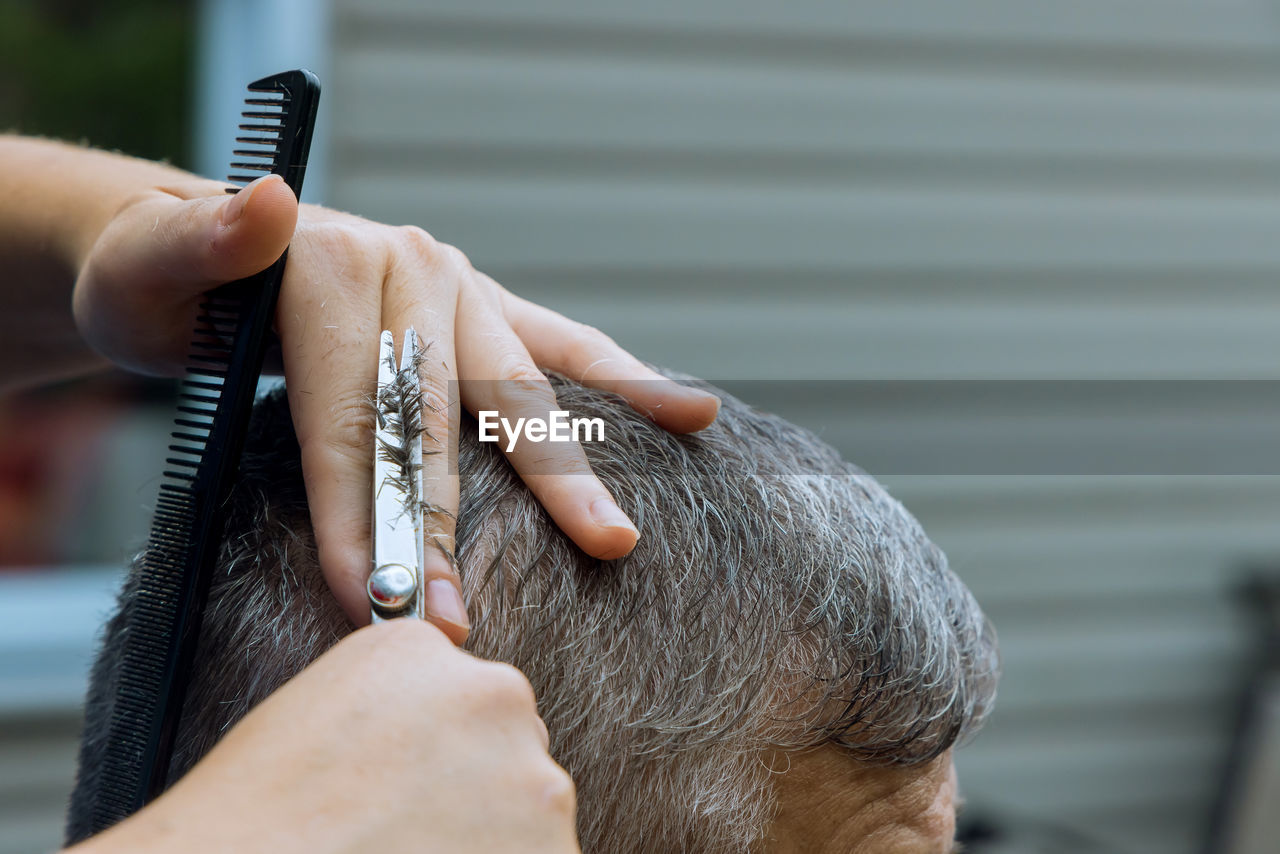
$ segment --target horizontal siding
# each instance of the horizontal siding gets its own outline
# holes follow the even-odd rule
[[[860,167],[917,162],[928,177],[982,163],[981,156],[1009,153],[1016,161],[993,175],[1002,183],[1025,172],[1025,163],[1074,157],[1098,160],[1063,163],[1086,175],[1114,164],[1129,166],[1128,179],[1157,176],[1203,188],[1204,178],[1179,169],[1202,160],[1219,177],[1228,168],[1274,161],[1278,122],[1273,107],[1280,97],[1264,77],[1226,78],[1193,85],[1182,79],[1135,78],[1100,87],[1083,62],[1078,76],[1005,76],[1000,69],[904,68],[875,56],[829,67],[762,62],[750,53],[713,64],[700,57],[626,56],[602,63],[596,53],[572,49],[539,51],[537,38],[521,52],[500,44],[442,44],[425,51],[417,39],[360,46],[342,58],[352,72],[337,84],[348,90],[402,80],[383,96],[404,98],[404,118],[388,124],[379,112],[382,97],[351,104],[350,120],[335,127],[336,141],[349,151],[366,148],[398,154],[384,169],[402,165],[410,154],[440,145],[446,157],[461,159],[466,152],[447,149],[474,139],[484,146],[471,156],[508,154],[536,168],[552,166],[550,147],[634,157],[638,168],[664,154],[678,167],[676,156],[768,154],[786,169],[786,157],[827,158],[791,166],[882,181],[896,172],[879,173]],[[449,82],[447,87],[414,86],[422,78]],[[712,176],[726,172],[731,160],[710,166]],[[1244,164],[1224,164],[1222,155],[1247,159]],[[1056,175],[1028,176],[1052,186]],[[531,145],[531,151],[510,151],[516,145]]]
[[[367,176],[347,186],[341,179],[334,190],[359,211],[375,210],[391,221],[429,221],[428,212],[448,226],[440,236],[460,244],[462,235],[488,234],[472,252],[481,264],[561,266],[567,257],[592,266],[618,262],[630,267],[713,266],[728,259],[747,268],[818,270],[950,265],[989,270],[1042,266],[1052,269],[1087,261],[1101,269],[1192,266],[1252,268],[1277,262],[1277,250],[1271,225],[1280,218],[1280,202],[1272,198],[1213,197],[1207,194],[1171,198],[1103,192],[1037,198],[1025,193],[906,188],[887,190],[839,185],[756,187],[728,181],[705,187],[678,177],[668,180],[510,178],[435,174],[416,187],[392,176]]]

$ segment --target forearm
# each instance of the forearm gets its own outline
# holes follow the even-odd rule
[[[72,291],[85,258],[110,218],[139,193],[193,180],[190,174],[161,164],[62,143],[0,134],[0,269],[5,273],[0,288],[0,390],[86,372],[106,366],[106,360],[91,351],[76,330],[71,311]]]

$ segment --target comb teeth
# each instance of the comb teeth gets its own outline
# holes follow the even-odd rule
[[[225,288],[211,293],[201,302],[188,358],[188,374],[179,395],[180,401],[177,412],[188,417],[175,419],[176,428],[171,434],[175,442],[168,449],[184,456],[166,458],[165,478],[176,488],[172,495],[181,497],[192,493],[192,485],[200,480],[203,461],[216,418],[223,403],[222,397],[231,363],[231,352],[244,312],[243,300],[235,290]],[[160,505],[168,514],[164,519],[179,528],[192,519],[185,503],[179,501],[171,505]]]
[[[257,149],[234,149],[233,154],[237,157],[254,159],[244,159],[231,162],[233,173],[227,176],[231,183],[246,184],[261,176],[246,173],[276,171],[283,126],[290,99],[278,90],[261,87],[250,91],[274,93],[278,97],[250,97],[245,100],[246,106],[251,107],[240,114],[250,122],[239,124],[240,130],[252,132],[258,136],[237,136],[236,142],[265,147]]]
[[[204,361],[217,365],[224,365],[228,363],[228,359],[218,359],[208,358],[193,354],[190,358],[193,362],[190,370],[201,375],[225,379],[227,375],[225,368],[214,367],[210,367],[194,364],[196,360]]]

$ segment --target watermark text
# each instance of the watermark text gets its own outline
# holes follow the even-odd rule
[[[478,415],[478,437],[480,442],[498,443],[505,437],[505,451],[511,453],[521,438],[533,443],[550,442],[604,442],[604,420],[600,418],[571,418],[568,411],[552,411],[547,419],[535,417],[521,417],[513,420],[503,417],[495,410],[479,410]]]

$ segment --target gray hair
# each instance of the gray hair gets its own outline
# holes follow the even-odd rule
[[[583,851],[743,852],[758,847],[775,809],[770,756],[833,742],[866,763],[911,764],[932,760],[982,724],[994,700],[998,663],[994,632],[973,598],[911,515],[870,477],[804,430],[722,394],[723,406],[714,426],[690,437],[668,434],[610,395],[552,376],[561,409],[608,423],[607,440],[584,445],[592,467],[643,533],[633,554],[606,563],[583,555],[555,526],[493,446],[477,442],[475,424],[463,417],[458,462],[462,486],[457,553],[474,628],[467,645],[477,656],[511,662],[530,678],[551,737],[551,753],[577,782],[579,834]],[[250,709],[351,630],[318,570],[296,442],[284,396],[277,391],[257,405],[208,609],[170,778],[178,778]],[[119,614],[107,625],[105,644],[92,673],[77,789],[69,818],[69,841],[84,837],[88,791],[106,731],[122,620]],[[137,582],[131,576],[121,595],[121,611],[129,609]]]

